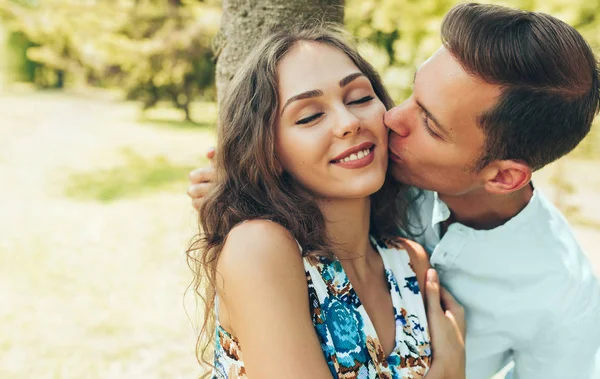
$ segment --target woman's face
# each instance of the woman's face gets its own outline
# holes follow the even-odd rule
[[[329,45],[312,42],[302,42],[296,44],[278,64],[278,94],[280,101],[276,131],[276,152],[283,169],[290,174],[302,185],[319,198],[329,199],[340,198],[358,198],[368,196],[375,192],[383,185],[388,161],[387,131],[383,123],[385,107],[375,94],[370,82],[344,53]]]

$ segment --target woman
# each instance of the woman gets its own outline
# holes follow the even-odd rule
[[[319,29],[274,34],[257,47],[231,82],[220,110],[216,186],[200,208],[201,238],[190,248],[189,256],[197,269],[195,288],[205,300],[206,308],[202,339],[216,327],[213,378],[281,378],[464,378],[464,349],[459,325],[463,325],[462,311],[447,292],[442,291],[444,304],[458,315],[458,321],[446,316],[440,307],[439,288],[434,270],[428,271],[427,255],[417,245],[393,236],[403,210],[391,206],[399,190],[386,176],[388,155],[383,113],[393,105],[373,68],[336,32]],[[428,273],[428,309],[435,358],[433,362],[428,323],[421,291]]]

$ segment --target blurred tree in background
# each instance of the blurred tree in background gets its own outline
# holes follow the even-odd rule
[[[458,0],[308,0],[297,1],[277,0],[203,0],[0,0],[0,14],[8,27],[13,75],[18,80],[30,81],[43,88],[68,86],[82,84],[123,89],[129,99],[139,99],[145,108],[167,99],[190,118],[189,103],[195,99],[215,99],[215,61],[218,56],[217,80],[227,82],[244,56],[262,32],[293,22],[304,22],[308,19],[338,21],[343,17],[347,29],[359,39],[361,51],[380,72],[394,99],[400,101],[409,95],[413,75],[417,67],[440,46],[439,30],[443,16]],[[576,27],[596,49],[600,43],[600,0],[492,0],[488,2],[549,13]],[[223,23],[219,22],[223,6]]]
[[[30,81],[40,88],[61,88],[65,86],[88,85],[122,89],[128,99],[140,100],[144,109],[155,105],[162,100],[166,100],[185,113],[186,119],[191,119],[189,108],[192,101],[202,98],[214,99],[214,62],[211,45],[219,26],[220,10],[216,1],[155,0],[12,0],[0,0],[0,12],[9,31],[8,42],[13,62],[12,66],[13,76],[20,80]]]

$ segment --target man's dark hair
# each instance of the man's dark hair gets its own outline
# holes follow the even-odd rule
[[[479,123],[486,136],[486,142],[480,159],[475,166],[478,171],[494,160],[512,159],[525,162],[535,171],[573,150],[589,131],[593,120],[600,108],[600,82],[598,64],[593,52],[582,36],[571,26],[547,14],[524,11],[500,6],[469,3],[456,6],[445,16],[442,26],[442,38],[445,48],[458,60],[465,71],[489,83],[501,85],[502,92],[495,106],[479,116]]]

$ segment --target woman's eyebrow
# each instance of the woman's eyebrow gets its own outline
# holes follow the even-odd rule
[[[356,72],[358,73],[354,73],[347,76],[341,80],[340,79],[339,85],[340,87],[344,87],[357,78],[362,76],[364,77],[365,75],[361,72]]]
[[[310,98],[321,96],[323,96],[323,92],[320,90],[310,90],[293,96],[288,99],[282,109],[281,113],[282,115],[284,111],[289,104],[295,101]]]

